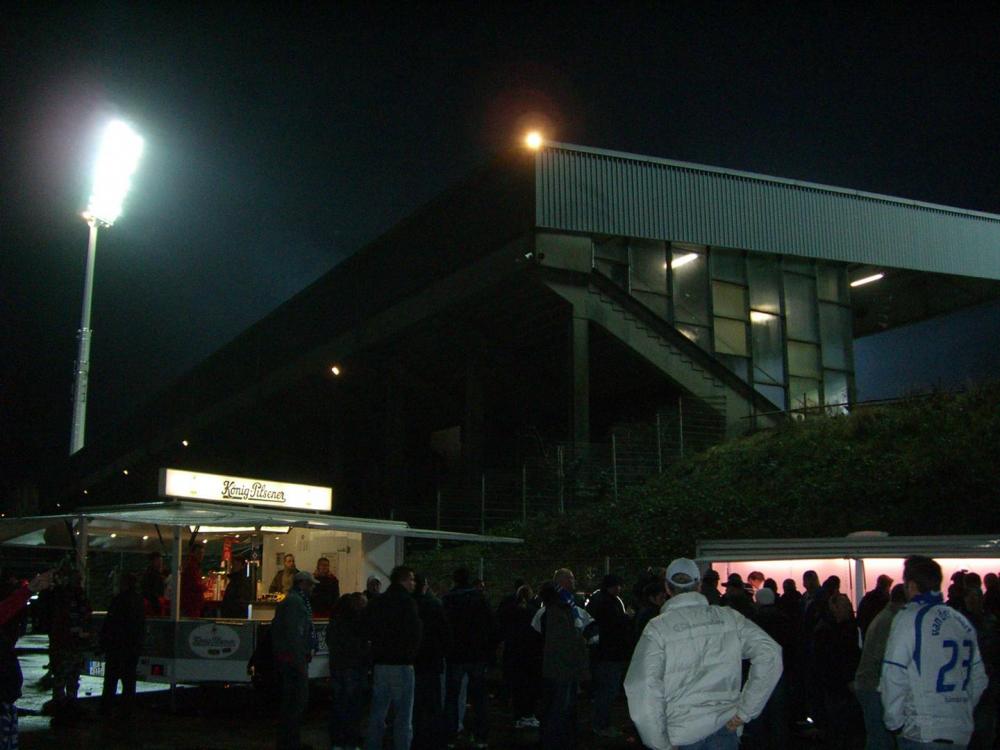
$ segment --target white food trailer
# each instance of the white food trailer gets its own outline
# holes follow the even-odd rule
[[[263,552],[249,569],[257,582],[257,595],[245,618],[181,617],[180,596],[173,596],[169,617],[147,617],[147,636],[139,666],[140,680],[170,684],[207,682],[248,683],[247,664],[274,613],[276,602],[267,596],[267,588],[287,552],[294,554],[298,569],[312,571],[319,557],[327,557],[344,593],[364,590],[369,575],[386,582],[393,567],[403,562],[405,538],[484,543],[520,543],[521,539],[411,528],[406,522],[330,515],[331,489],[168,469],[161,471],[160,493],[165,499],[154,502],[108,507],[87,507],[63,514],[0,520],[0,540],[2,544],[75,550],[78,566],[84,573],[89,550],[120,551],[172,551],[171,591],[181,590],[182,558],[192,545],[213,540],[237,540]],[[326,622],[316,619],[321,649],[309,666],[311,678],[329,674],[324,637]],[[208,576],[210,586],[215,578],[219,573]],[[93,662],[98,672],[102,664]]]
[[[858,532],[844,537],[728,540],[708,540],[697,542],[695,559],[703,569],[711,568],[718,572],[723,583],[730,573],[739,573],[745,581],[749,573],[756,570],[777,581],[779,588],[784,578],[792,578],[800,588],[803,574],[807,570],[816,570],[821,582],[832,574],[841,578],[841,591],[849,596],[856,607],[865,592],[873,588],[879,575],[886,574],[897,583],[902,583],[903,560],[909,555],[918,554],[934,558],[942,566],[945,589],[952,574],[960,569],[979,573],[1000,572],[1000,534],[961,536],[891,536],[882,532]]]

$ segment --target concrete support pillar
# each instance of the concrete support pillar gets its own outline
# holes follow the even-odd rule
[[[568,364],[569,378],[569,401],[568,438],[576,447],[582,447],[590,442],[590,399],[589,356],[589,320],[574,309],[569,328]]]

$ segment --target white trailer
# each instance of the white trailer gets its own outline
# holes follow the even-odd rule
[[[902,583],[903,560],[910,555],[917,554],[933,557],[943,568],[945,589],[951,575],[960,569],[979,573],[1000,572],[1000,534],[961,536],[891,536],[882,532],[857,532],[844,537],[728,540],[703,540],[696,544],[696,560],[703,569],[711,568],[717,571],[724,583],[729,573],[739,573],[745,581],[751,571],[759,571],[781,584],[784,578],[791,578],[801,587],[802,573],[811,569],[817,572],[821,581],[832,574],[841,578],[841,591],[849,596],[856,607],[866,590],[873,588],[878,575],[887,574],[897,583]]]

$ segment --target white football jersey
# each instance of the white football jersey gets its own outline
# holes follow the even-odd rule
[[[978,647],[976,631],[963,614],[944,604],[940,592],[934,592],[914,597],[893,621],[882,665],[881,690],[885,724],[891,730],[902,729],[902,736],[917,742],[943,740],[962,745],[967,745],[973,730],[973,711],[987,684],[987,678]]]

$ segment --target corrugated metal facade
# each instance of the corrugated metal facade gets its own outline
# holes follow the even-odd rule
[[[687,242],[931,272],[1000,279],[1000,216],[973,212],[753,174],[550,143],[536,156],[536,223],[539,228]]]

